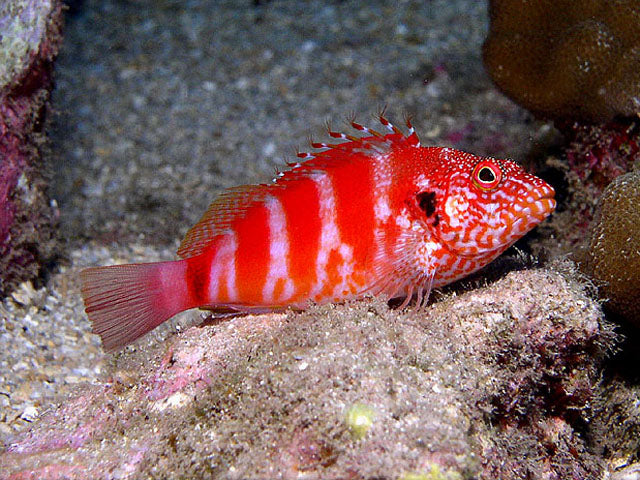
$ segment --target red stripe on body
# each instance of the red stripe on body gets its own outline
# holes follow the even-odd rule
[[[315,266],[318,253],[320,239],[321,223],[319,216],[319,196],[314,182],[307,178],[303,178],[293,183],[289,184],[281,190],[277,191],[277,197],[280,201],[286,216],[289,238],[289,272],[295,287],[295,292],[289,303],[303,302],[309,299],[312,286],[316,280]]]
[[[358,161],[345,162],[344,165],[329,171],[333,185],[335,200],[336,223],[340,234],[341,243],[353,247],[352,262],[355,274],[351,279],[364,281],[361,272],[370,271],[375,251],[375,240],[374,236],[375,222],[374,209],[376,185],[374,185],[374,171],[372,161],[367,156]],[[332,255],[328,267],[331,271],[343,264],[342,257],[336,257]],[[332,260],[336,260],[338,264],[334,266]]]
[[[202,254],[186,259],[185,280],[188,290],[188,295],[189,303],[193,306],[205,306],[211,303],[209,296],[210,280],[210,272],[211,264],[214,254],[214,247],[206,250]]]
[[[276,281],[273,291],[273,298],[275,299],[279,298],[283,295],[285,287],[286,282],[286,278],[279,278]]]
[[[340,284],[342,280],[339,273],[339,268],[343,261],[342,257],[337,250],[331,250],[326,268],[327,276],[327,281],[323,287],[321,295],[329,299],[331,299],[334,295],[333,293],[336,285]]]
[[[237,303],[245,305],[263,305],[263,291],[270,265],[270,234],[268,224],[268,212],[265,206],[257,205],[248,210],[245,216],[234,223],[233,227],[236,234],[237,245],[235,260],[236,285],[238,293]]]

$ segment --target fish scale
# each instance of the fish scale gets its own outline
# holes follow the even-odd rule
[[[328,130],[337,143],[311,142],[316,152],[298,154],[299,161],[268,184],[236,187],[222,193],[186,235],[178,251],[179,261],[95,267],[81,271],[82,293],[88,315],[106,350],[121,348],[182,310],[198,307],[220,312],[266,312],[290,307],[304,308],[313,303],[338,302],[370,295],[405,298],[402,308],[416,295],[418,305],[426,304],[431,288],[450,283],[485,266],[555,209],[554,190],[544,181],[528,173],[513,161],[481,157],[449,148],[422,146],[409,120],[407,135],[380,115],[385,134],[352,121],[352,125],[361,137]]]

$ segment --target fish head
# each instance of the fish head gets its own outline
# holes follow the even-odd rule
[[[543,180],[527,172],[519,165],[512,161],[477,156],[450,149],[442,149],[439,169],[440,179],[436,188],[421,190],[416,197],[416,204],[428,219],[429,227],[434,236],[451,251],[463,256],[477,256],[504,249],[508,247],[551,214],[555,208],[554,189]]]

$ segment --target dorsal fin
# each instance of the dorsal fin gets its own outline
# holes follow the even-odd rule
[[[322,151],[309,153],[298,153],[297,156],[304,161],[291,164],[292,169],[278,174],[272,183],[234,187],[223,192],[209,207],[198,223],[188,231],[177,252],[181,258],[193,257],[203,252],[211,243],[215,237],[227,233],[234,222],[246,215],[247,210],[253,206],[261,204],[273,189],[285,187],[296,181],[341,165],[358,158],[387,154],[394,148],[406,146],[420,147],[419,140],[409,120],[405,121],[409,130],[409,135],[405,135],[380,114],[379,120],[389,133],[383,134],[352,121],[350,123],[354,129],[368,136],[360,137],[328,130],[329,137],[345,140],[345,142],[334,144],[311,142],[311,146]]]
[[[385,154],[395,147],[409,146],[420,147],[420,142],[409,118],[405,119],[408,130],[408,135],[405,134],[383,116],[379,114],[378,118],[381,124],[386,128],[389,133],[383,134],[353,121],[348,122],[354,129],[365,134],[367,136],[359,137],[327,129],[330,137],[347,141],[334,144],[322,142],[311,142],[311,146],[316,149],[325,149],[321,152],[301,153],[296,154],[299,158],[306,159],[314,158],[328,160],[346,153],[370,155]]]
[[[178,257],[185,258],[196,256],[204,251],[211,243],[214,237],[224,234],[229,230],[232,222],[245,215],[246,211],[253,205],[262,201],[269,186],[259,184],[234,187],[226,190],[215,199],[201,218],[187,233],[182,241],[177,253]]]

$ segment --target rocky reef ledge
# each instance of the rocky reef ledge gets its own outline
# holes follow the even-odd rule
[[[129,346],[127,353],[115,356],[106,376],[34,423],[31,429],[7,439],[0,457],[0,478],[301,478],[502,478],[602,478],[606,461],[591,453],[582,432],[603,360],[616,340],[610,325],[604,322],[600,306],[590,298],[570,264],[562,262],[549,269],[513,271],[489,286],[458,295],[448,292],[423,311],[390,310],[385,303],[372,299],[343,305],[315,307],[304,312],[241,317],[190,329],[150,349]]]

